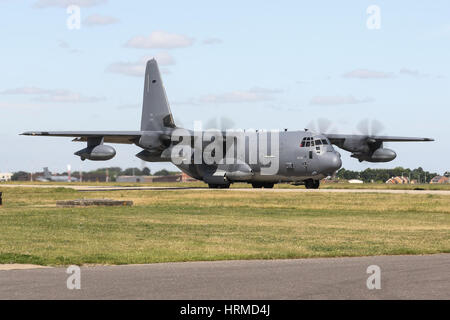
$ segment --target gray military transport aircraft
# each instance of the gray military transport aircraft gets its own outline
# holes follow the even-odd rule
[[[36,181],[45,182],[76,182],[79,180],[78,179],[74,177],[70,177],[70,180],[68,175],[62,175],[60,176],[56,175],[52,175],[50,171],[49,172],[48,167],[44,167],[44,175],[36,178]]]
[[[113,158],[116,153],[115,149],[105,143],[134,144],[144,149],[135,156],[149,162],[172,162],[185,173],[208,184],[210,188],[227,188],[234,182],[250,182],[254,188],[272,188],[276,182],[290,182],[298,185],[303,183],[307,189],[318,188],[321,179],[334,174],[342,166],[341,155],[332,147],[334,145],[353,154],[350,155],[360,161],[377,162],[389,162],[396,158],[396,153],[392,150],[383,147],[383,142],[435,141],[429,138],[380,136],[370,134],[360,135],[330,134],[316,133],[310,130],[288,131],[236,130],[238,131],[200,130],[187,130],[176,126],[172,116],[156,60],[152,59],[147,62],[145,76],[141,125],[140,131],[30,131],[22,135],[43,136],[74,137],[73,141],[87,141],[87,147],[74,153],[83,160],[105,161]]]

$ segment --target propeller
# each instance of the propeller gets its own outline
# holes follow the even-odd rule
[[[234,121],[232,119],[225,117],[216,118],[212,118],[205,122],[204,126],[204,130],[213,129],[217,129],[222,131],[226,131],[228,129],[232,129],[236,126],[235,125]]]
[[[357,127],[356,127],[360,134],[370,137],[380,135],[380,133],[384,131],[384,125],[379,121],[375,119],[371,120],[367,118],[362,120],[357,124]]]
[[[308,129],[316,133],[324,134],[329,133],[332,131],[336,132],[335,126],[334,128],[333,126],[333,122],[328,119],[324,118],[318,118],[318,119],[310,121],[307,126]]]
[[[371,149],[375,149],[379,147],[386,147],[390,144],[384,142],[380,144],[374,139],[372,137],[380,135],[385,132],[385,126],[379,121],[375,119],[369,119],[367,118],[362,120],[358,123],[356,127],[360,134],[361,134],[367,137],[367,142]]]

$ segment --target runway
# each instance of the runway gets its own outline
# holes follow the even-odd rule
[[[388,189],[305,189],[304,187],[292,188],[276,188],[272,189],[258,188],[241,188],[219,189],[210,189],[206,187],[188,187],[182,186],[178,187],[138,186],[117,186],[73,185],[41,184],[43,185],[23,184],[5,184],[0,185],[0,189],[4,187],[9,188],[17,187],[38,188],[67,188],[83,192],[115,191],[138,190],[158,191],[165,190],[169,191],[180,190],[204,192],[204,191],[227,192],[256,192],[279,193],[370,193],[405,194],[423,194],[446,195],[450,195],[450,190],[410,190]]]
[[[379,256],[371,257],[296,259],[288,260],[260,260],[169,263],[142,265],[102,266],[82,267],[80,275],[80,289],[67,290],[67,277],[66,268],[56,268],[0,271],[0,299],[237,299],[450,299],[450,254],[438,254],[419,256]],[[376,265],[380,267],[381,289],[368,289],[366,283],[370,274],[366,273],[369,265]]]

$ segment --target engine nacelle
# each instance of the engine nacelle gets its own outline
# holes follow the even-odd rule
[[[387,162],[391,161],[395,159],[397,155],[396,154],[393,150],[385,148],[380,148],[376,150],[375,151],[371,157],[372,162]]]
[[[145,132],[140,138],[138,144],[141,147],[150,150],[155,150],[157,149],[161,151],[170,146],[171,142],[171,138],[170,134],[166,134],[162,132]]]
[[[351,156],[355,158],[359,159],[359,161],[378,162],[389,162],[395,159],[397,155],[396,154],[393,150],[385,148],[377,148],[371,155],[369,154],[352,154]]]
[[[94,161],[103,161],[112,159],[116,154],[116,152],[114,148],[110,146],[101,144],[100,145],[92,146],[86,148],[78,151],[74,153],[74,154],[78,156],[83,160],[88,159]]]

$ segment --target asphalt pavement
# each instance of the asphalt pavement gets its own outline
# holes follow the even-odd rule
[[[66,267],[48,268],[35,268],[29,266],[21,270],[0,270],[0,299],[380,299],[450,299],[450,253],[418,256],[388,256],[337,258],[325,258],[278,260],[253,260],[167,263],[139,265],[103,266],[91,266],[81,267],[79,277],[80,289],[68,289],[67,282],[68,278],[75,275],[66,273]],[[369,266],[375,270],[379,267],[379,273],[366,273]],[[0,269],[16,269],[15,266],[3,265]],[[367,287],[368,277],[371,277],[371,289]],[[73,287],[78,281],[68,281]],[[379,282],[374,277],[379,275]],[[378,283],[381,289],[375,288]]]

